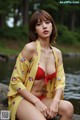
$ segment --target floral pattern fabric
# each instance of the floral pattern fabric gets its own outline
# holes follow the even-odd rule
[[[9,87],[8,98],[9,108],[11,112],[11,120],[15,120],[15,117],[12,116],[15,116],[17,108],[19,104],[19,103],[23,98],[18,94],[19,90],[21,90],[25,89],[29,91],[30,91],[33,85],[35,78],[35,77],[37,70],[40,58],[40,52],[41,50],[40,43],[39,41],[35,42],[37,43],[37,51],[34,57],[31,61],[29,61],[21,55],[21,52],[18,56],[16,62],[11,78]],[[58,62],[58,58],[56,53],[55,52],[53,48],[53,54],[55,57],[56,65],[56,69],[57,73],[56,78],[54,78],[51,82],[49,81],[46,88],[47,93],[47,97],[51,98],[54,97],[54,94],[53,94],[55,90],[55,89],[62,88],[64,91],[65,83],[65,75],[63,65],[62,63],[60,66],[57,66]]]

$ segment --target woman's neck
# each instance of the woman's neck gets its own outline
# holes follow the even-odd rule
[[[38,39],[40,42],[41,47],[45,49],[49,49],[50,47],[50,40],[48,39],[44,39],[38,38]]]

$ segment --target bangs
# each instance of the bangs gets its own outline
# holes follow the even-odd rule
[[[39,20],[42,22],[42,21],[49,20],[52,24],[53,22],[53,21],[50,15],[45,11],[36,11],[38,12],[34,13],[31,19],[31,22],[29,23],[32,23],[34,27],[35,27]]]
[[[39,20],[41,22],[47,20],[51,21],[48,15],[47,15],[43,13],[39,13],[38,17],[37,15],[36,24],[37,24]]]

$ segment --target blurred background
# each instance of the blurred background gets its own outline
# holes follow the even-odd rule
[[[75,113],[80,115],[80,0],[71,0],[67,2],[67,0],[22,0],[15,0],[17,1],[11,0],[0,0],[0,83],[5,83],[3,84],[9,85],[9,83],[13,68],[15,63],[16,57],[22,49],[27,42],[29,42],[28,35],[29,31],[28,27],[29,23],[29,20],[33,12],[37,10],[41,9],[45,10],[51,14],[56,24],[58,33],[55,46],[61,50],[63,55],[63,59],[64,67],[66,75],[66,83],[65,94],[64,98],[72,102],[73,106],[74,104],[75,112],[74,110]]]

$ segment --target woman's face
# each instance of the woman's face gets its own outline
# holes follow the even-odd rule
[[[36,23],[35,31],[37,34],[39,38],[44,38],[42,39],[50,38],[51,32],[52,34],[52,28],[53,30],[52,23],[48,20],[46,19],[42,21],[38,20],[37,25]]]

